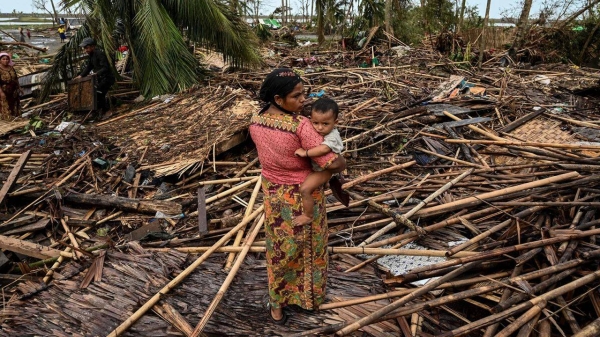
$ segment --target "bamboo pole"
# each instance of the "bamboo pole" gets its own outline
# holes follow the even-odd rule
[[[378,248],[356,247],[330,247],[327,247],[329,254],[362,254],[395,255],[416,256],[445,257],[445,251],[435,250],[407,249]],[[181,252],[193,254],[200,253],[213,249],[213,247],[203,246],[205,247],[186,247],[164,248],[145,248],[150,251],[166,252],[170,250],[175,250]],[[237,253],[243,251],[243,247],[237,246],[225,246],[214,249],[215,252]],[[266,248],[263,246],[250,246],[250,252],[265,252]],[[461,252],[456,255],[458,257],[468,257],[480,254],[476,252]]]
[[[538,323],[541,313],[538,313],[538,314],[526,323],[519,331],[516,336],[517,337],[529,337],[532,333],[535,327]]]
[[[548,320],[544,320],[539,323],[539,337],[551,337],[552,333],[552,328],[549,321]],[[589,336],[584,336],[587,337],[591,337],[595,335],[591,335]],[[583,336],[577,336],[580,337],[585,337]]]
[[[496,335],[496,337],[508,337],[510,336],[524,325],[529,321],[540,315],[541,311],[545,308],[547,304],[546,300],[542,299],[542,300],[530,309],[524,314],[518,317],[515,321],[510,324]]]
[[[504,140],[500,141],[492,140],[477,140],[455,139],[445,139],[446,143],[467,144],[475,144],[494,145],[517,146],[549,147],[550,148],[574,149],[587,150],[600,150],[600,146],[596,145],[573,144],[553,143],[532,142],[520,141],[514,141]]]
[[[79,247],[80,248],[79,244],[68,226],[65,221],[63,217],[62,219],[61,217],[60,222],[68,237],[72,245],[76,248],[73,254],[74,259],[76,260],[81,256],[81,252],[78,251]]]
[[[554,275],[546,280],[539,283],[532,287],[530,291],[531,294],[534,294],[549,288],[563,279],[574,273],[576,270],[575,268],[571,268],[563,271]],[[501,312],[505,310],[513,305],[518,303],[528,298],[530,294],[526,293],[520,293],[509,298],[503,302],[493,307],[491,310],[492,313],[496,313]]]
[[[202,332],[224,295],[238,271],[253,242],[264,224],[265,218],[264,213],[260,219],[244,242],[243,249],[240,253],[229,273],[213,300],[207,309],[204,315],[190,336],[193,337],[197,337],[201,331]]]
[[[399,215],[401,219],[412,223],[409,219],[420,210],[437,197],[454,186],[457,183],[472,173],[475,169],[469,169],[443,186],[425,199],[420,202],[408,212],[404,215]],[[365,246],[397,226],[397,222],[392,222],[384,227],[362,242],[359,246]]]
[[[343,301],[326,303],[319,306],[319,310],[327,310],[356,305],[379,300],[392,298],[407,295],[417,290],[419,288],[410,288],[408,289],[403,289],[381,294],[369,296]],[[482,277],[476,277],[468,279],[451,282],[447,282],[440,285],[435,289],[447,289],[460,287],[474,284],[487,281],[490,279],[502,278],[511,275],[507,272],[501,272]]]
[[[471,269],[481,263],[481,261],[467,264],[443,276],[438,279],[427,284],[418,290],[401,298],[390,304],[362,318],[355,322],[348,325],[336,332],[336,335],[343,336],[355,331],[366,325],[370,324],[377,319],[399,308],[409,302],[437,287],[441,284],[458,276]]]
[[[244,214],[244,217],[248,216],[253,210],[254,205],[262,184],[261,179],[258,179],[252,193]],[[239,246],[243,236],[245,228],[241,228],[238,232],[234,241],[233,246]],[[232,264],[235,257],[236,253],[230,253],[227,260],[225,267],[226,270],[230,268]]]
[[[464,258],[458,258],[451,260],[426,266],[418,267],[412,270],[411,273],[415,273],[453,266],[500,256],[508,253],[526,250],[533,248],[541,247],[573,239],[573,236],[565,236],[563,237],[556,237],[512,246],[498,249],[492,251],[477,253],[479,254]]]
[[[493,227],[470,239],[463,243],[453,247],[447,251],[446,255],[449,257],[462,250],[470,246],[479,242],[484,239],[508,226],[516,219],[522,218],[530,215],[535,213],[544,208],[545,207],[533,207],[520,212],[516,214],[511,218]]]
[[[260,176],[257,176],[252,179],[225,191],[216,195],[206,199],[206,201],[205,201],[207,205],[212,202],[219,199],[245,188],[253,183],[256,183],[257,180],[259,180]],[[199,211],[195,211],[187,215],[190,217],[197,216]]]
[[[577,279],[571,282],[521,304],[511,308],[503,312],[485,317],[485,318],[475,321],[453,330],[440,335],[440,337],[452,337],[470,333],[471,332],[482,328],[491,324],[529,309],[543,301],[548,301],[553,299],[568,292],[581,287],[600,278],[600,270],[599,270]]]
[[[199,266],[219,247],[229,240],[232,236],[236,234],[239,229],[245,226],[264,210],[264,205],[262,205],[249,216],[241,221],[238,225],[233,228],[218,241],[208,250],[197,259],[177,276],[166,285],[156,294],[151,298],[141,307],[121,324],[107,335],[109,337],[116,337],[123,333],[158,302],[164,294],[166,294],[180,283]]]
[[[370,180],[377,177],[393,172],[404,169],[416,164],[416,161],[413,160],[402,164],[395,165],[391,167],[374,172],[357,178],[351,181],[347,182],[342,185],[342,188],[349,189],[349,188]]]
[[[497,330],[499,326],[499,323],[495,323],[493,324],[488,326],[485,331],[483,337],[494,337]],[[504,302],[505,301],[510,297],[512,293],[512,289],[509,287],[505,287],[503,290],[501,298],[499,302],[499,304]],[[523,265],[516,265],[511,274],[511,278],[517,277],[521,273],[523,269]]]
[[[475,167],[482,169],[486,168],[485,167],[481,165],[472,163],[467,161],[465,161],[451,157],[436,153],[436,152],[426,150],[422,148],[418,148],[418,152],[419,151],[435,156],[436,156],[442,159],[448,160],[460,164],[468,166]]]
[[[600,318],[598,318],[586,326],[581,330],[573,335],[572,337],[593,337],[600,336]]]
[[[414,214],[423,217],[427,217],[437,215],[464,207],[477,205],[483,202],[484,200],[500,196],[504,196],[512,193],[543,186],[573,178],[579,177],[579,173],[575,171],[536,181],[506,188],[497,191],[489,192],[470,197],[465,198],[449,203],[423,209]]]

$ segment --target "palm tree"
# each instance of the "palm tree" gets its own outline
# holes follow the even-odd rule
[[[84,25],[75,35],[56,55],[45,86],[46,92],[61,79],[65,81],[77,74],[73,66],[74,61],[82,54],[78,45],[83,38],[89,36],[93,37],[104,50],[110,60],[118,44],[123,43],[128,45],[134,72],[134,79],[144,96],[149,97],[168,92],[181,91],[197,83],[201,69],[200,65],[193,54],[192,44],[201,47],[210,48],[222,53],[225,60],[237,67],[258,65],[261,61],[257,48],[257,39],[245,22],[224,3],[217,0],[68,0],[63,2],[65,7],[82,6],[88,14]],[[122,34],[115,35],[116,28],[120,28]]]

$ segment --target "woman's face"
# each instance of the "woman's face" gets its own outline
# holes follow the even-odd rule
[[[8,56],[2,56],[0,59],[0,64],[5,67],[9,65],[10,59]]]
[[[306,98],[304,92],[303,83],[298,83],[294,88],[292,92],[288,94],[285,98],[280,98],[280,96],[276,96],[276,103],[286,110],[294,112],[301,112],[303,108]]]

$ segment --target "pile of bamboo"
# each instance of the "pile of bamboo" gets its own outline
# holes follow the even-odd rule
[[[528,336],[535,330],[540,336],[587,334],[600,316],[597,263],[599,252],[596,208],[600,205],[600,145],[593,140],[598,132],[596,99],[579,96],[554,84],[555,79],[599,76],[591,72],[559,66],[546,70],[485,68],[480,73],[444,59],[427,49],[419,49],[397,58],[392,52],[381,56],[381,67],[336,69],[337,55],[318,55],[322,71],[302,73],[310,93],[322,92],[338,101],[342,113],[338,127],[346,145],[344,155],[348,162],[345,187],[353,197],[349,208],[328,200],[329,247],[333,268],[359,280],[361,273],[379,280],[377,294],[368,295],[358,292],[332,294],[316,315],[328,315],[333,311],[339,316],[302,321],[292,327],[268,327],[273,334],[353,334],[358,330],[379,336],[397,329],[406,335],[443,335]],[[219,279],[219,289],[206,288],[204,301],[196,303],[184,325],[166,322],[195,336],[220,323],[219,306],[229,302],[238,273],[251,273],[246,264],[261,257],[265,249],[260,167],[252,144],[242,139],[225,146],[234,135],[244,130],[256,104],[252,98],[266,72],[221,74],[206,88],[117,115],[106,121],[53,138],[42,134],[10,135],[12,146],[0,154],[2,180],[6,180],[5,209],[0,226],[1,244],[12,263],[5,264],[1,278],[12,280],[20,274],[48,283],[74,258],[89,272],[89,283],[99,278],[101,251],[108,246],[131,250],[132,240],[157,254],[177,251],[200,256],[167,281],[159,284],[129,311],[120,311],[112,335],[121,334],[158,306],[160,299],[186,292],[187,277],[193,278],[207,261],[220,261],[227,274]],[[401,256],[406,271],[395,275],[390,267],[378,264],[380,256]],[[444,261],[408,267],[410,256],[436,257]],[[4,296],[8,308],[23,291],[15,287]],[[356,62],[356,55],[342,54],[344,62]],[[177,137],[172,130],[185,130],[187,137]],[[549,85],[540,82],[540,74],[552,79]],[[31,256],[30,261],[10,252]],[[5,324],[16,318],[7,314]],[[174,150],[161,150],[166,143]],[[23,300],[18,306],[34,305]],[[58,123],[48,118],[48,126]]]

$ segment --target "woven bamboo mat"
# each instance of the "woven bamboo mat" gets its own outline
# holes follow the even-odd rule
[[[80,262],[72,261],[59,271],[50,287],[31,281],[22,282],[15,290],[5,290],[5,299],[11,298],[0,313],[0,337],[25,336],[105,336],[127,318],[190,262],[186,254],[173,251],[159,253],[146,251],[140,247],[135,253],[123,253],[112,250],[107,253],[104,262],[92,268],[89,261]],[[390,301],[382,300],[351,307],[313,312],[290,311],[290,318],[285,326],[274,325],[268,318],[263,299],[267,292],[266,261],[248,255],[230,287],[210,319],[204,332],[210,336],[280,336],[357,319],[386,305]],[[197,324],[227,276],[223,268],[223,255],[217,254],[208,259],[183,282],[162,298],[161,303],[167,303],[179,313],[192,327]],[[340,271],[361,261],[349,256],[352,261],[345,262],[344,255],[339,259],[331,262],[328,274],[327,301],[337,301],[383,293],[385,289],[380,277],[373,273],[360,272],[346,273]],[[153,311],[145,313],[123,336],[182,336],[177,330]],[[399,327],[389,322],[381,322],[362,329],[359,336],[388,337],[400,335]],[[79,288],[88,272],[97,273],[97,268],[102,269],[100,281],[93,281],[84,289]]]
[[[0,119],[0,136],[2,136],[10,132],[15,130],[26,126],[29,122],[28,120],[11,122],[7,121],[1,121]]]
[[[575,144],[580,142],[571,132],[561,129],[561,121],[543,117],[540,116],[524,124],[511,132],[509,133],[512,137],[505,137],[511,140],[547,143],[568,144]],[[497,155],[493,158],[496,165],[516,165],[530,163],[533,161],[521,156],[499,156]],[[489,151],[502,151],[506,149],[495,145],[488,147]],[[600,153],[592,151],[582,151],[583,154],[591,156],[598,156]]]

